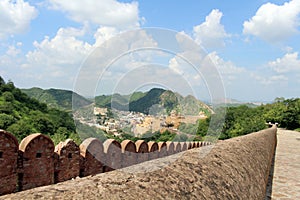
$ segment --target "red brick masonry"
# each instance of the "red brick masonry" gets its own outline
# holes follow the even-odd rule
[[[141,140],[135,143],[129,140],[125,140],[121,144],[113,139],[108,139],[103,143],[99,140],[95,138],[87,138],[79,147],[70,139],[60,143],[55,148],[52,141],[48,136],[38,133],[30,135],[23,139],[19,146],[16,138],[10,133],[0,129],[0,195],[28,189],[60,182],[81,176],[86,176],[114,170],[150,160],[180,152],[186,149],[188,143],[190,147],[194,146],[188,142],[186,143],[160,142],[162,143],[151,142],[147,143]]]

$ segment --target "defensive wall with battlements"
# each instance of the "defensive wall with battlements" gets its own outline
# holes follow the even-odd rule
[[[0,195],[11,193],[65,181],[74,178],[87,176],[110,171],[126,167],[154,159],[160,158],[178,153],[190,149],[209,145],[209,142],[147,142],[140,140],[133,142],[129,140],[125,140],[120,143],[112,139],[108,139],[103,143],[99,140],[95,138],[89,138],[85,140],[78,146],[73,140],[69,139],[54,146],[53,142],[48,136],[38,133],[29,135],[18,144],[17,139],[10,133],[0,129]]]

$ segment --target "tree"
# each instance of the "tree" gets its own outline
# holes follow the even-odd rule
[[[11,92],[7,91],[2,94],[2,95],[5,101],[8,102],[13,102],[15,98],[14,97],[14,96]]]
[[[209,126],[210,120],[211,118],[209,117],[205,119],[200,119],[198,123],[197,135],[202,136],[200,137],[204,137],[207,133]]]
[[[24,138],[30,134],[35,132],[34,130],[33,132],[33,127],[27,122],[23,120],[20,120],[18,121],[7,128],[7,131],[11,133],[15,136],[16,136],[19,142]]]
[[[281,122],[282,126],[283,126],[289,129],[296,129],[300,127],[300,99],[289,99],[282,102],[286,104],[286,110],[283,114],[282,112],[283,118]]]
[[[4,129],[4,130],[6,129],[16,121],[14,117],[11,115],[9,115],[4,113],[0,113],[0,129]]]

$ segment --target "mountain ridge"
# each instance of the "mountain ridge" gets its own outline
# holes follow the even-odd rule
[[[49,107],[54,108],[56,108],[69,111],[73,108],[77,108],[91,104],[92,102],[84,97],[72,91],[68,90],[51,88],[49,89],[43,89],[38,87],[35,87],[27,89],[22,89],[20,90],[29,96],[43,103],[46,103]]]
[[[213,113],[212,109],[207,105],[201,101],[197,99],[191,95],[184,97],[178,93],[172,91],[159,88],[153,88],[146,92],[135,92],[131,94],[127,95],[122,95],[117,93],[110,95],[101,95],[96,97],[95,100],[96,106],[100,107],[113,108],[119,110],[132,111],[139,112],[147,114],[151,114],[151,112],[158,112],[163,110],[169,114],[173,111],[186,115],[198,115],[201,111],[207,115]]]

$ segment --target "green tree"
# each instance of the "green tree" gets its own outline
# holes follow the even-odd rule
[[[18,121],[7,128],[7,131],[15,135],[17,138],[19,142],[24,138],[30,134],[34,133],[33,128],[29,123],[23,120],[20,120]]]
[[[207,134],[209,126],[210,120],[211,118],[210,117],[205,119],[200,119],[198,123],[197,134],[198,135],[202,137],[203,137]]]
[[[16,121],[14,117],[11,115],[9,115],[4,113],[0,113],[0,129],[4,129],[4,130],[6,129]]]

